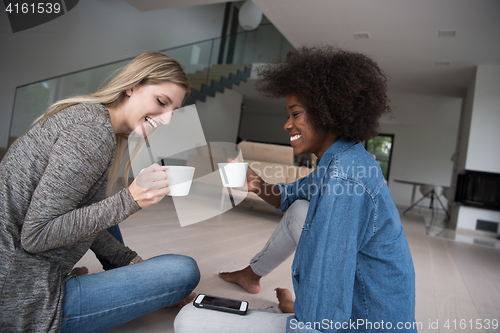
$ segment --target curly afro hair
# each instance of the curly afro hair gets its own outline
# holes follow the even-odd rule
[[[305,107],[308,117],[317,133],[324,134],[331,132],[353,141],[365,141],[377,135],[379,130],[379,118],[385,113],[389,113],[387,90],[387,79],[384,73],[374,61],[366,56],[361,54],[338,49],[331,46],[318,46],[308,48],[304,47],[288,53],[285,59],[265,65],[259,69],[260,77],[256,85],[257,89],[266,96],[272,98],[282,98],[293,94]]]

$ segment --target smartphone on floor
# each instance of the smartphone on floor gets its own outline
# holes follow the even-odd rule
[[[244,315],[247,313],[248,306],[248,302],[246,301],[232,299],[202,294],[199,294],[195,299],[193,303],[194,307],[203,308],[221,311]]]

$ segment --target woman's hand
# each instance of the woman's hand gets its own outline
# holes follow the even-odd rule
[[[281,200],[281,192],[279,186],[275,184],[270,184],[266,182],[259,176],[249,167],[247,167],[246,182],[244,186],[240,188],[234,188],[237,190],[252,192],[256,194],[261,198],[267,203],[274,207],[279,207]],[[231,163],[241,162],[238,158],[233,160],[227,160]]]
[[[133,198],[142,209],[158,203],[170,192],[168,179],[166,175],[165,168],[156,163],[142,170],[129,187],[129,190]]]
[[[261,191],[262,185],[264,183],[263,179],[259,176],[249,167],[247,168],[246,181],[244,187],[234,188],[238,190],[251,192],[258,193]],[[243,162],[238,159],[230,160],[229,158],[228,162],[231,163],[241,163]]]
[[[249,167],[247,168],[246,181],[246,190],[249,192],[259,193],[261,190],[264,183],[264,181],[261,177],[256,174],[254,170]]]

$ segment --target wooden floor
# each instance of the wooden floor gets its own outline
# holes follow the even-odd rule
[[[270,275],[261,279],[261,292],[256,295],[248,294],[237,285],[226,283],[216,275],[220,271],[229,271],[245,267],[253,255],[262,248],[279,221],[280,215],[242,208],[236,208],[202,223],[180,228],[171,198],[166,198],[159,204],[139,212],[120,224],[125,243],[145,258],[166,253],[184,254],[193,257],[198,263],[202,276],[201,281],[195,292],[248,300],[251,308],[260,308],[277,305],[273,290],[277,287],[292,288],[290,273],[291,257]],[[468,245],[462,237],[454,237],[445,232],[433,237],[426,235],[425,213],[409,211],[402,219],[412,254],[416,272],[416,320],[419,324],[419,332],[500,332],[500,329],[483,329],[488,324],[500,320],[500,252],[496,239],[474,239]],[[172,309],[163,309],[136,319],[111,331],[113,332],[173,332],[173,321],[178,310]],[[92,253],[87,253],[78,264],[88,266],[91,273],[103,271]]]

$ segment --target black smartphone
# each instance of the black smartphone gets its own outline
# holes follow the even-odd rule
[[[194,307],[203,308],[221,311],[244,315],[247,313],[248,306],[248,302],[246,301],[231,299],[214,296],[207,295],[203,294],[199,294],[193,303]]]

